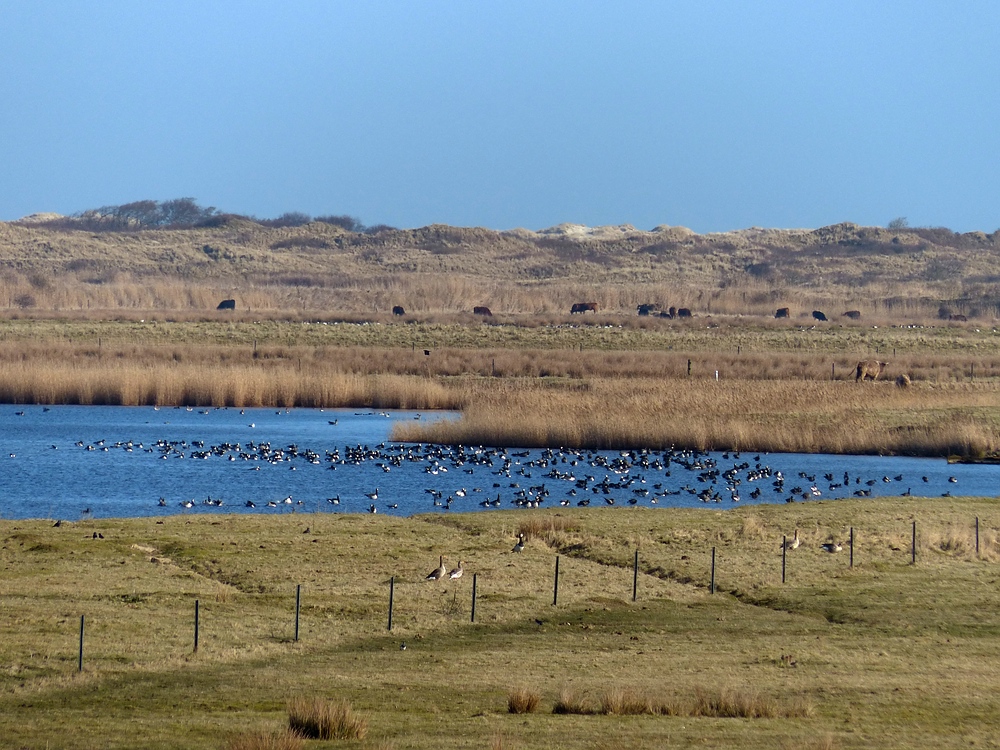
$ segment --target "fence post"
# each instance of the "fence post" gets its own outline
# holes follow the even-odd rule
[[[852,526],[850,529],[849,545],[850,555],[850,567],[853,568],[854,564],[854,530]]]
[[[553,606],[557,605],[558,592],[559,572],[559,563],[560,557],[557,555],[555,559],[554,591],[553,596]]]
[[[297,643],[299,639],[300,609],[301,584],[298,584],[296,588],[296,596],[295,619],[295,634],[294,639]]]
[[[782,571],[781,582],[784,584],[786,581],[786,569],[787,547],[787,536],[783,534],[782,543]]]
[[[633,580],[633,594],[632,598],[633,602],[637,601],[637,594],[638,572],[638,558],[639,554],[638,547],[635,551],[634,561]]]
[[[712,548],[711,570],[711,574],[710,593],[715,594],[716,563],[716,547]]]
[[[194,634],[194,650],[195,654],[198,650],[199,644],[199,600],[195,600],[195,605]]]
[[[477,578],[478,574],[474,572],[473,577],[472,593],[471,616],[471,622],[474,623],[475,621],[476,608],[477,590]]]
[[[911,564],[915,564],[916,558],[916,522],[914,519],[912,526],[911,558]]]
[[[975,525],[976,551],[977,557],[980,552],[980,530],[979,517],[977,516],[975,520]]]
[[[78,665],[78,671],[82,673],[83,665],[83,660],[85,616],[81,614],[80,623],[79,652]]]
[[[387,630],[392,631],[393,621],[394,590],[394,575],[390,580],[389,608],[388,609],[388,625]]]

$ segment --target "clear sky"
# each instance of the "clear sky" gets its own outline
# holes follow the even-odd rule
[[[137,200],[193,197],[202,205],[268,219],[289,211],[354,215],[365,223],[412,227],[430,224],[540,229],[564,222],[587,224],[684,225],[702,233],[749,227],[816,227],[843,221],[881,226],[902,215],[913,225],[993,232],[1000,223],[1000,2],[800,0],[654,2],[299,0],[0,0],[0,221],[46,211],[65,213]]]

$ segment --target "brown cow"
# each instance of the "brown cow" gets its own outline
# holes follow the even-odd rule
[[[571,314],[580,313],[584,313],[588,311],[597,312],[598,306],[596,302],[583,302],[579,303],[573,303],[571,310]]]
[[[775,316],[774,314],[775,319],[788,318],[790,314],[790,311],[788,307],[784,307],[776,310]]]
[[[850,310],[842,313],[842,317],[846,317],[853,320],[859,320],[861,317],[861,312],[857,310]]]
[[[963,322],[967,322],[967,316],[960,314],[951,314],[947,317],[949,321]]]
[[[397,305],[392,307],[392,314],[396,316],[402,316],[406,314],[404,308],[401,306]]]
[[[859,361],[856,367],[856,381],[870,380],[875,381],[883,373],[887,363],[874,360]]]
[[[488,316],[492,316],[491,310],[486,306],[475,306],[473,312],[476,315]]]

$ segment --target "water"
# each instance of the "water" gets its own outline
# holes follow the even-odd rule
[[[479,511],[508,508],[591,505],[729,508],[745,504],[895,495],[938,497],[945,495],[1000,496],[1000,465],[950,465],[942,459],[792,454],[523,450],[388,443],[392,425],[399,421],[450,419],[457,415],[342,410],[220,409],[1,405],[0,410],[0,517],[13,518],[127,517],[189,513],[375,512],[402,515],[429,512]]]

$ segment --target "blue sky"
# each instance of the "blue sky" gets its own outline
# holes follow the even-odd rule
[[[564,222],[587,224],[684,225],[702,233],[749,227],[817,227],[845,220],[881,226],[902,215],[912,224],[992,232],[1000,226],[1000,2],[857,1],[528,2],[241,1],[0,0],[0,221],[47,210],[63,213],[142,199],[196,198],[202,205],[265,218],[288,212],[354,215],[366,223],[413,227],[431,224],[539,229]]]

